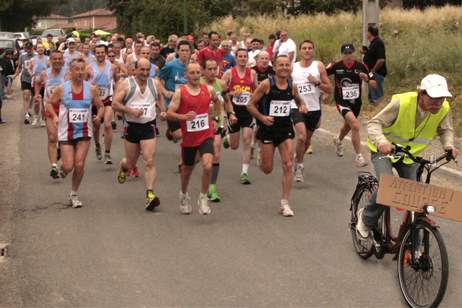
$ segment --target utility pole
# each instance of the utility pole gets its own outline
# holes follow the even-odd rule
[[[363,0],[363,45],[366,46],[368,45],[367,36],[367,30],[369,25],[374,25],[378,26],[379,22],[379,10],[380,12],[379,0]]]
[[[187,34],[188,30],[187,22],[186,9],[186,0],[183,0],[183,34]]]

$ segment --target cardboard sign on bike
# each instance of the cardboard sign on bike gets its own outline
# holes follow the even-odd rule
[[[423,212],[424,205],[430,205],[434,207],[435,211],[432,215],[462,222],[462,192],[460,192],[445,188],[414,181],[390,175],[381,175],[377,199],[377,203],[388,206],[416,212]]]

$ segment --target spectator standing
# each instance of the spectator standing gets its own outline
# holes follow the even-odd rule
[[[280,37],[275,43],[273,49],[273,62],[276,57],[280,55],[284,55],[288,56],[292,63],[293,64],[295,63],[297,54],[296,55],[297,50],[297,47],[294,41],[290,38],[289,39],[288,31],[286,30],[281,30],[280,33]]]
[[[275,34],[270,34],[268,38],[268,46],[266,50],[268,52],[270,60],[271,59],[273,58],[273,50],[276,39],[277,39]]]
[[[371,104],[377,104],[384,95],[383,87],[385,76],[386,78],[387,73],[385,44],[379,36],[379,29],[375,26],[369,26],[368,29],[367,38],[370,43],[369,47],[365,51],[363,61],[372,73],[374,73],[377,85],[376,89],[369,86],[368,99]]]

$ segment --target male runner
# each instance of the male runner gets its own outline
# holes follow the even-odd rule
[[[215,60],[211,59],[205,61],[205,68],[203,71],[203,78],[202,82],[213,88],[217,94],[220,107],[219,118],[215,119],[218,124],[215,131],[214,142],[214,155],[213,159],[211,183],[210,183],[208,191],[208,197],[211,202],[220,202],[221,199],[217,191],[216,187],[220,166],[222,136],[224,132],[224,102],[223,93],[227,90],[225,82],[217,78],[217,70],[218,66]],[[212,101],[210,103],[210,117],[214,118],[215,114],[214,105]]]
[[[59,171],[57,166],[58,154],[57,142],[58,142],[56,119],[53,119],[52,114],[48,112],[48,108],[55,108],[54,110],[55,114],[59,114],[59,105],[52,105],[48,103],[54,90],[65,82],[66,70],[63,68],[64,64],[63,54],[60,52],[55,50],[51,50],[50,55],[51,68],[41,72],[41,73],[35,81],[35,92],[40,93],[44,87],[45,118],[47,130],[48,144],[48,157],[51,165],[50,176],[55,179],[59,178]]]
[[[82,51],[81,55],[82,57],[85,61],[87,65],[91,64],[92,62],[96,61],[95,57],[90,51],[90,44],[88,43],[83,43],[82,46]]]
[[[150,60],[151,52],[151,48],[148,46],[143,46],[141,49],[140,54],[140,58],[144,58]],[[156,65],[151,63],[150,68],[149,78],[154,78],[157,74],[159,70],[159,69]]]
[[[134,63],[138,60],[140,59],[140,55],[141,49],[144,45],[140,40],[137,40],[134,44],[134,50],[131,54],[127,56],[125,63],[129,64],[130,63]]]
[[[161,119],[165,119],[166,115],[163,103],[163,97],[159,92],[160,86],[160,82],[149,77],[150,66],[151,64],[149,60],[142,58],[135,62],[135,77],[129,77],[120,83],[116,90],[113,105],[115,110],[124,113],[127,123],[125,139],[125,158],[122,159],[117,177],[119,183],[123,184],[126,180],[129,170],[136,168],[136,163],[140,154],[144,157],[145,173],[146,198],[145,209],[151,211],[160,205],[160,200],[154,193],[154,189],[156,177],[156,171],[154,162],[154,158],[156,150],[156,104],[162,112],[160,113]]]
[[[185,40],[178,41],[177,50],[178,58],[176,58],[172,61],[166,64],[159,72],[158,77],[161,81],[164,87],[164,91],[166,108],[168,107],[175,92],[179,87],[186,83],[186,79],[184,78],[186,66],[190,63],[192,47],[189,42]],[[166,134],[167,138],[176,142],[182,138],[179,122],[167,120],[168,128]]]
[[[297,136],[296,153],[295,182],[304,182],[304,163],[304,154],[311,144],[311,139],[316,129],[319,128],[321,116],[321,91],[327,94],[331,94],[331,84],[323,63],[319,61],[314,60],[314,55],[315,47],[313,42],[309,40],[305,40],[300,44],[299,49],[301,57],[300,62],[296,62],[293,67],[292,78],[294,85],[298,93],[306,107],[308,112],[304,114],[299,112],[297,108],[292,110],[292,117]]]
[[[107,46],[103,45],[98,45],[95,49],[95,55],[96,61],[89,64],[86,69],[88,78],[94,86],[95,85],[98,89],[100,98],[104,105],[104,120],[103,118],[104,130],[105,159],[104,164],[112,164],[112,158],[110,154],[112,143],[112,127],[111,123],[113,118],[112,101],[112,89],[113,85],[117,80],[117,67],[108,60],[106,58],[107,50]],[[101,147],[99,141],[100,123],[94,125],[95,152],[98,160],[102,160]]]
[[[189,214],[193,211],[190,201],[190,197],[187,191],[190,178],[195,164],[197,160],[201,160],[203,169],[200,194],[197,202],[200,214],[207,215],[212,212],[208,204],[207,194],[211,178],[213,157],[213,141],[216,124],[209,116],[210,101],[213,101],[214,107],[215,118],[219,117],[220,105],[217,94],[213,88],[207,85],[200,83],[201,73],[201,66],[195,62],[187,66],[186,74],[187,84],[176,90],[167,112],[168,118],[172,120],[180,121],[183,138],[181,146],[182,150],[181,189],[179,194],[180,202],[180,212],[183,214]]]
[[[354,54],[356,48],[351,44],[343,44],[341,48],[342,60],[336,63],[332,63],[326,68],[327,74],[335,76],[335,99],[338,110],[344,118],[344,124],[340,131],[338,137],[334,138],[334,144],[336,148],[336,154],[341,158],[344,153],[343,143],[342,142],[346,135],[351,131],[351,139],[356,155],[356,167],[365,167],[368,163],[361,153],[360,124],[358,118],[362,104],[362,81],[367,82],[370,86],[375,87],[374,73],[369,73],[368,68],[363,64],[357,61]]]
[[[281,157],[283,173],[282,184],[282,197],[280,205],[280,213],[285,217],[292,217],[294,213],[289,204],[289,195],[291,190],[293,178],[293,144],[294,132],[290,112],[293,99],[299,107],[302,114],[307,112],[306,107],[299,96],[290,79],[291,67],[291,61],[289,57],[285,55],[280,55],[275,58],[275,77],[271,76],[260,84],[250,99],[247,109],[257,120],[258,127],[257,138],[260,143],[260,149],[261,161],[260,168],[266,174],[272,173],[273,167],[273,163],[275,148],[278,148]]]
[[[199,51],[197,58],[197,62],[202,66],[200,67],[205,68],[205,61],[211,59],[215,60],[217,64],[217,76],[220,77],[223,75],[223,64],[224,50],[219,47],[221,43],[220,35],[216,31],[212,31],[208,33],[209,45],[205,48]]]
[[[82,207],[82,203],[78,197],[78,192],[84,173],[85,160],[89,149],[92,133],[93,123],[99,123],[102,119],[104,110],[103,105],[99,97],[97,88],[84,80],[86,74],[85,67],[85,60],[78,58],[72,60],[69,67],[70,73],[70,80],[55,89],[47,102],[53,105],[59,107],[59,116],[55,113],[54,108],[47,108],[54,120],[58,125],[58,138],[60,146],[62,159],[62,164],[60,172],[60,176],[63,178],[72,171],[72,188],[69,196],[69,200],[73,208]],[[96,107],[99,113],[92,118],[92,106]]]
[[[224,138],[224,146],[226,149],[230,145],[233,150],[238,149],[241,135],[240,131],[242,130],[243,141],[242,160],[242,170],[240,180],[242,184],[251,184],[248,172],[251,156],[252,131],[254,124],[254,120],[252,116],[248,111],[246,107],[254,90],[257,86],[258,79],[255,71],[247,67],[248,57],[248,51],[244,49],[239,49],[236,53],[237,66],[233,67],[224,74],[223,79],[228,87],[230,100],[228,100],[226,109],[227,109],[229,124],[229,135]]]
[[[20,73],[21,89],[23,92],[23,97],[24,119],[24,124],[30,124],[30,115],[29,110],[31,101],[32,91],[33,90],[32,85],[32,77],[29,72],[28,68],[32,59],[35,55],[35,51],[31,42],[27,42],[25,45],[25,53],[21,54],[19,58],[19,63],[17,67],[16,71],[13,77],[13,81]]]
[[[68,47],[64,52],[64,66],[67,71],[69,68],[70,62],[74,59],[81,57],[81,54],[78,52],[75,38],[72,37],[67,39],[67,47]]]
[[[28,68],[29,73],[32,77],[33,90],[37,87],[35,86],[36,80],[40,74],[48,68],[48,56],[45,55],[45,49],[42,43],[36,45],[37,54],[30,60]],[[38,92],[36,91],[32,91],[34,94],[34,110],[35,114],[33,118],[32,124],[33,126],[37,125],[40,119],[41,126],[45,126],[45,122],[42,118],[43,114],[44,116],[43,98],[44,95],[43,90]]]

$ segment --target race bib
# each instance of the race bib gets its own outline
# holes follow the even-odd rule
[[[131,104],[131,108],[144,110],[143,111],[143,113],[141,117],[146,118],[151,118],[154,116],[153,111],[152,105],[149,103],[144,102],[142,103],[133,103]]]
[[[100,99],[104,99],[108,97],[109,95],[109,88],[103,87],[98,87],[98,94]]]
[[[360,96],[360,86],[356,84],[346,87],[342,87],[342,95],[344,100],[354,100],[359,98]]]
[[[83,123],[87,123],[88,121],[89,109],[85,108],[70,108],[69,111],[69,122],[74,124]]]
[[[207,113],[203,114],[197,115],[195,119],[186,121],[187,129],[188,132],[196,132],[205,130],[209,129],[209,115]]]
[[[270,110],[269,115],[275,117],[286,117],[290,115],[291,105],[291,101],[272,100],[270,104]]]
[[[299,95],[303,95],[312,94],[315,92],[315,88],[313,84],[308,82],[305,83],[297,84],[297,87]]]
[[[50,96],[54,93],[52,92],[58,87],[56,86],[47,86],[46,89],[46,91],[45,91],[47,95],[47,97],[52,97]]]
[[[251,94],[247,92],[243,93],[239,94],[241,95],[237,95],[233,96],[233,100],[232,100],[235,105],[237,105],[246,106],[248,103],[250,99],[250,96]]]

